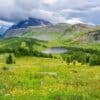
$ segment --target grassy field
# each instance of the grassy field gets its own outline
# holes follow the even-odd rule
[[[71,25],[73,26],[63,24],[59,25],[47,27],[37,28],[29,28],[27,32],[23,33],[22,35],[18,34],[15,34],[19,37],[12,37],[12,35],[9,31],[8,37],[10,38],[6,38],[0,39],[0,100],[100,100],[100,33],[100,29],[96,27],[95,28],[85,25],[78,24],[76,25]],[[65,52],[60,54],[45,54],[41,51],[50,50],[55,47],[57,47],[66,49],[66,54]],[[15,31],[14,34],[16,33]],[[8,56],[6,55],[9,54]],[[15,64],[14,62],[15,59]]]
[[[5,64],[5,55],[0,55],[0,100],[100,100],[100,66],[92,66],[92,67],[88,65],[81,65],[81,63],[76,63],[76,65],[71,64],[69,65],[60,58],[49,58],[29,57],[22,57],[16,58],[16,64],[9,65]]]

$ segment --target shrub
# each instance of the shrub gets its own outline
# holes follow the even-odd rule
[[[70,56],[68,56],[66,60],[66,61],[69,65],[72,61],[72,60]]]
[[[6,64],[14,64],[15,62],[13,55],[9,54],[6,59]]]
[[[95,65],[100,65],[100,56],[94,55],[93,54],[90,58],[89,64],[92,66]]]
[[[3,65],[2,70],[5,71],[9,70],[9,68],[5,66],[4,67]]]

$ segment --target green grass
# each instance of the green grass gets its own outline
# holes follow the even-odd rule
[[[11,38],[1,39],[0,42],[0,48],[1,54],[3,51],[8,52],[10,48],[11,49],[15,49],[19,47],[20,47],[21,43],[24,42],[26,43],[28,47],[31,47],[35,50],[39,51],[47,48],[49,46],[47,44],[48,42],[34,39],[30,38],[26,38],[20,37],[22,38],[17,37],[15,38]]]
[[[84,43],[77,41],[72,40],[74,41],[70,40],[72,39],[62,40],[48,41],[42,41],[30,38],[26,38],[22,37],[18,38],[20,37],[15,37],[17,38],[12,38],[0,39],[0,51],[3,51],[4,49],[4,51],[8,49],[15,49],[20,46],[22,42],[26,42],[27,44],[27,46],[32,46],[33,49],[39,51],[44,50],[51,47],[60,47],[58,46],[62,47],[60,46],[64,47],[62,46],[67,47],[76,47],[86,49],[90,49],[99,50],[100,52],[100,43],[99,42],[97,43],[94,42]]]
[[[92,50],[96,50],[95,53],[99,52],[100,50],[100,43],[82,43],[78,41],[73,41],[69,39],[65,41],[61,40],[49,41],[50,42],[44,41],[42,41],[30,38],[20,38],[16,37],[18,38],[9,38],[1,40],[0,41],[0,49],[1,53],[0,58],[0,100],[12,100],[10,99],[19,100],[24,100],[22,99],[29,100],[100,100],[100,66],[90,66],[87,64],[82,65],[82,64],[77,62],[76,65],[72,64],[73,63],[67,64],[61,57],[61,55],[52,55],[56,57],[52,58],[32,57],[20,57],[16,58],[16,64],[9,65],[5,64],[5,59],[7,54],[1,54],[3,50],[7,53],[8,48],[16,49],[16,48],[20,46],[22,42],[25,42],[29,48],[31,46],[34,50],[39,51],[44,50],[51,47],[56,47],[63,46],[74,52],[78,50],[84,50],[88,49]]]
[[[76,26],[70,26],[72,27],[64,26],[61,27],[59,26],[56,27],[46,27],[42,28],[38,29],[38,28],[29,29],[28,32],[22,34],[21,36],[17,37],[10,38],[0,39],[0,100],[53,100],[100,100],[100,65],[98,66],[91,66],[88,64],[82,64],[78,62],[75,64],[72,63],[68,64],[65,62],[62,55],[58,54],[57,55],[53,55],[53,58],[32,57],[26,56],[23,57],[20,52],[20,57],[16,57],[15,59],[16,63],[11,65],[5,64],[7,53],[11,53],[15,51],[18,51],[22,44],[24,43],[26,48],[31,51],[40,51],[45,50],[52,47],[62,47],[60,46],[67,48],[69,52],[67,52],[64,56],[65,57],[76,54],[75,58],[81,58],[79,57],[85,58],[86,53],[90,55],[94,54],[99,57],[98,58],[99,60],[100,48],[100,42],[94,40],[94,34],[98,33],[100,31],[95,29],[90,29],[79,26],[78,30]],[[41,40],[33,39],[35,37],[42,37],[42,39],[44,35],[46,36],[48,40],[50,39],[50,41],[42,41]],[[87,34],[93,30],[96,30],[96,32],[92,32],[90,36],[87,36],[90,34]],[[99,34],[98,37],[99,39]]]
[[[29,100],[100,100],[100,66],[94,66],[92,67],[88,65],[82,65],[79,63],[78,63],[75,65],[71,64],[69,65],[60,58],[57,59],[53,58],[47,58],[27,57],[22,57],[16,58],[16,64],[8,65],[5,64],[5,58],[6,54],[2,56],[0,56],[0,99],[3,100],[12,100],[10,99],[19,100],[24,100],[22,99]],[[3,68],[6,67],[6,69]]]

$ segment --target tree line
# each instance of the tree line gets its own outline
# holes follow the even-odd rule
[[[89,53],[81,51],[69,51],[68,53],[62,54],[62,56],[63,60],[64,60],[69,64],[70,63],[74,63],[76,61],[81,62],[83,64],[88,64],[92,66],[95,65],[100,65],[100,55],[99,55],[95,53]]]

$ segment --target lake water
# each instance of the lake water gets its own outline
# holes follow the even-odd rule
[[[56,54],[63,53],[67,52],[67,49],[63,47],[53,47],[51,48],[50,48],[46,50],[41,51],[42,53],[49,54]]]

